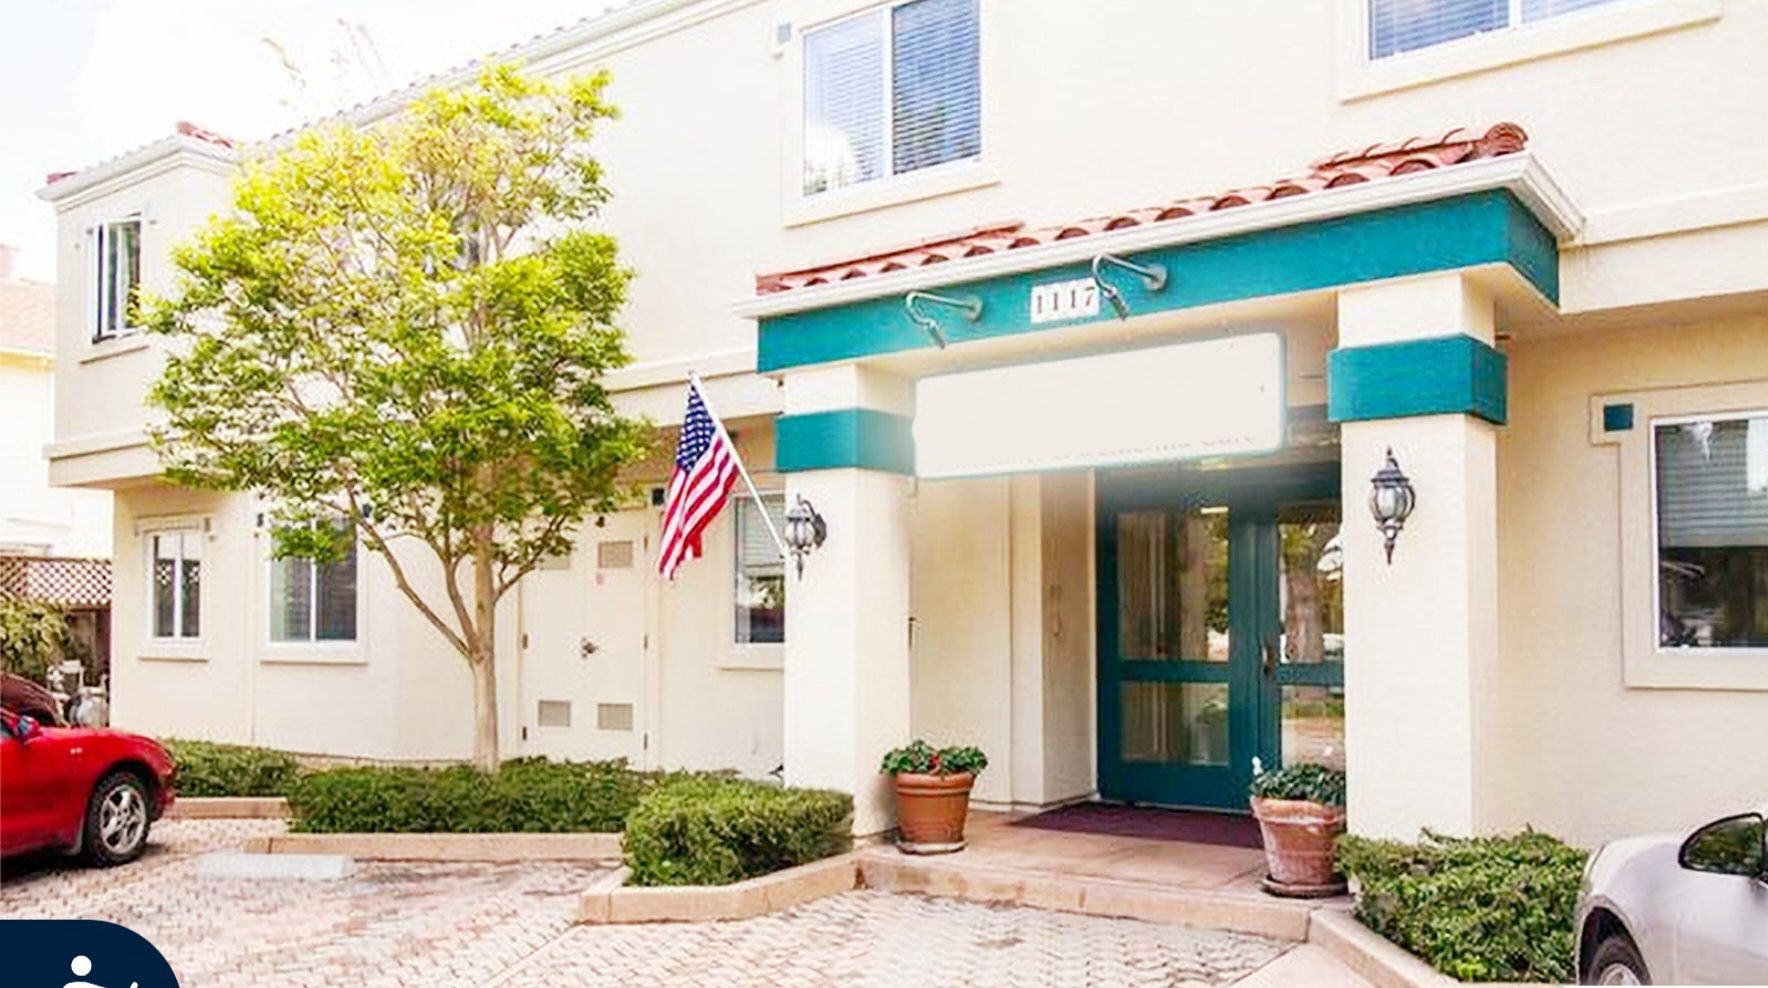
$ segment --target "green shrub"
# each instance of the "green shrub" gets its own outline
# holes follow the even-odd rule
[[[441,768],[385,767],[342,768],[305,775],[289,791],[293,831],[322,833],[359,832],[618,832],[643,793],[656,784],[656,776],[631,770],[624,761],[570,763],[535,758],[510,761],[491,774],[466,765]]]
[[[853,799],[847,794],[822,790],[792,789],[732,778],[678,777],[645,794],[627,820],[623,851],[635,885],[722,885],[841,853],[849,848]]]
[[[164,743],[177,768],[177,791],[182,796],[199,797],[285,796],[300,773],[300,767],[294,757],[286,753],[269,749],[201,741],[168,739]]]
[[[1345,803],[1346,776],[1343,772],[1319,764],[1298,763],[1255,775],[1250,786],[1250,792],[1253,797],[1264,799],[1307,800],[1333,807],[1343,807]]]
[[[1338,841],[1337,859],[1340,869],[1359,883],[1357,917],[1372,929],[1427,961],[1441,972],[1464,981],[1573,983],[1574,913],[1586,853],[1545,834],[1527,831],[1506,837],[1459,839],[1426,833],[1424,841],[1415,845],[1345,836]]]
[[[44,686],[49,667],[74,644],[63,612],[51,605],[7,596],[0,598],[0,672],[9,673]]]
[[[890,750],[883,757],[880,768],[882,774],[893,775],[901,773],[943,775],[969,773],[978,774],[988,766],[987,756],[978,747],[960,746],[935,749],[925,741],[918,739],[908,745]]]

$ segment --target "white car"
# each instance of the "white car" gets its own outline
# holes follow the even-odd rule
[[[1716,820],[1689,834],[1625,839],[1606,845],[1591,858],[1583,879],[1576,916],[1578,974],[1583,984],[1768,984],[1768,808]]]

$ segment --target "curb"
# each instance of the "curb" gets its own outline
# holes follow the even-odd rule
[[[1324,909],[1314,914],[1307,940],[1327,950],[1375,988],[1445,988],[1460,984],[1437,971],[1423,961],[1368,928],[1349,913],[1338,910]]]
[[[622,855],[620,833],[570,833],[376,834],[372,833],[320,834],[295,833],[247,839],[242,848],[248,853],[341,855],[363,860],[508,863],[540,860],[606,863],[619,861]]]
[[[629,873],[623,868],[595,884],[579,901],[579,922],[593,925],[674,922],[700,922],[748,919],[794,907],[819,898],[852,890],[859,885],[859,870],[852,852],[724,886],[635,887],[623,885]]]
[[[175,799],[165,814],[165,819],[284,819],[290,816],[288,804],[283,797],[180,797]]]

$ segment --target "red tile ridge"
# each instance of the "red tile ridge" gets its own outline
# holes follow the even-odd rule
[[[1458,127],[1438,134],[1415,136],[1398,142],[1373,144],[1337,152],[1314,162],[1303,176],[1130,209],[1110,215],[1028,229],[1018,222],[984,225],[958,234],[946,234],[840,261],[756,276],[756,294],[769,294],[866,277],[914,267],[1096,235],[1103,232],[1182,219],[1206,213],[1446,167],[1469,161],[1516,153],[1526,148],[1528,134],[1516,123],[1502,122],[1481,131]]]

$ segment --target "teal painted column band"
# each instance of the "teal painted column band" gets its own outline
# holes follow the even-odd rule
[[[1166,266],[1170,280],[1162,291],[1150,291],[1136,278],[1114,279],[1131,310],[1138,315],[1321,289],[1397,277],[1502,264],[1515,270],[1552,304],[1558,302],[1558,247],[1551,233],[1507,190],[1493,190],[1137,252],[1130,260]],[[907,317],[901,293],[764,318],[758,328],[758,370],[767,373],[795,367],[933,347],[927,332]],[[936,314],[951,344],[1116,319],[1108,306],[1096,315],[1036,324],[1030,322],[1030,292],[1036,284],[1090,277],[1090,262],[1083,261],[1040,270],[940,285],[940,293],[982,301],[982,315],[972,323],[944,312]]]
[[[905,474],[914,473],[914,452],[911,419],[882,411],[860,408],[781,416],[775,421],[776,469],[780,472],[798,472],[823,469],[858,468]]]
[[[1393,418],[1446,413],[1470,414],[1500,425],[1507,420],[1507,360],[1503,354],[1473,336],[1455,335],[1335,350],[1328,355],[1328,415],[1335,422]]]

